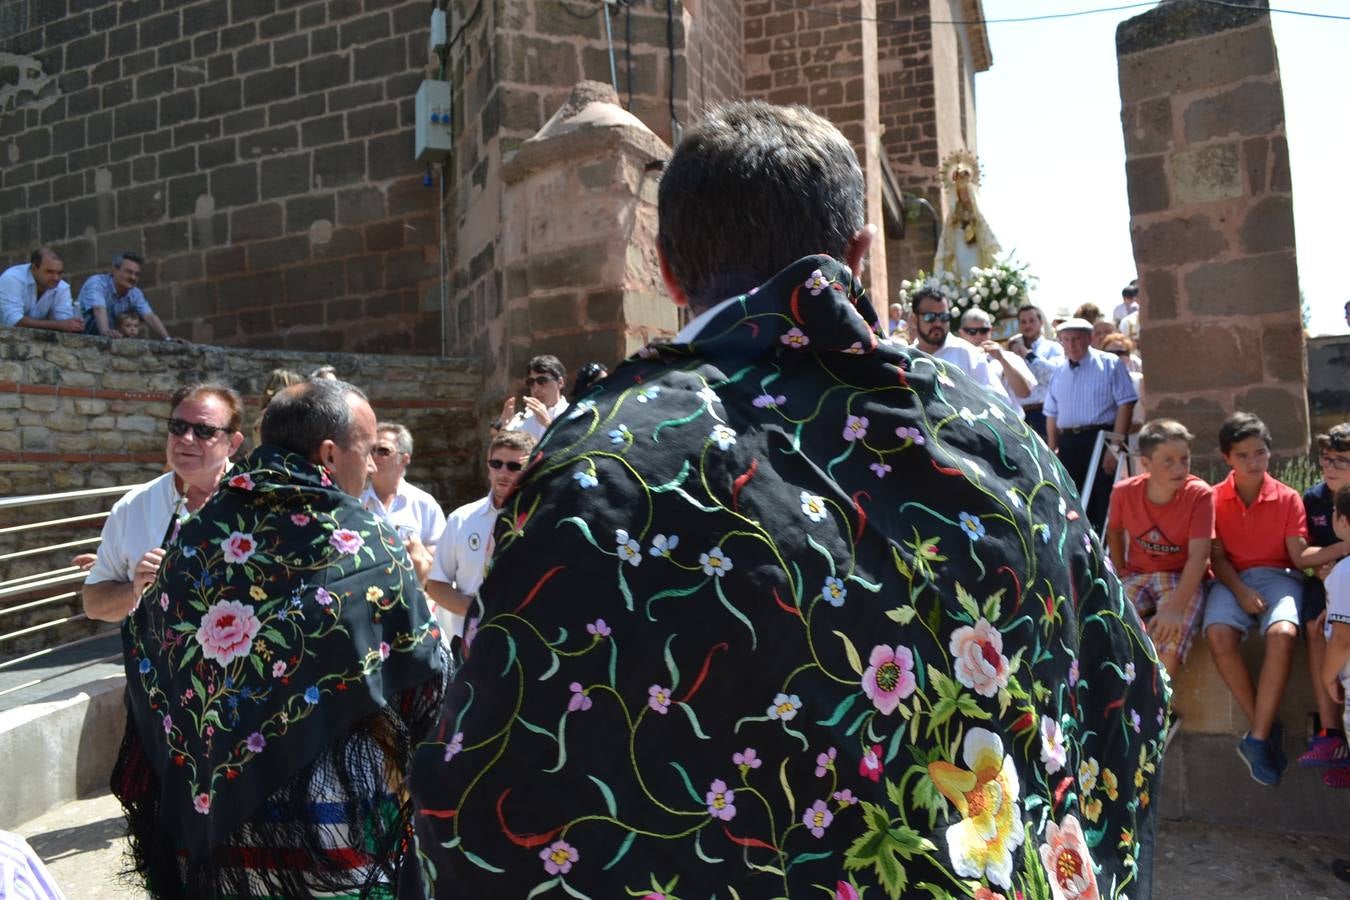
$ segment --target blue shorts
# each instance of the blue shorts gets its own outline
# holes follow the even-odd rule
[[[1298,628],[1301,621],[1300,611],[1303,587],[1302,574],[1295,570],[1270,567],[1254,567],[1241,572],[1239,576],[1243,583],[1260,593],[1268,605],[1259,618],[1248,613],[1241,607],[1233,593],[1219,581],[1212,582],[1208,593],[1203,623],[1204,630],[1215,624],[1227,625],[1245,634],[1254,626],[1258,626],[1261,634],[1265,634],[1275,622],[1287,622]]]

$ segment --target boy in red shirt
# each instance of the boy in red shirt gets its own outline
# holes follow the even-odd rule
[[[1239,412],[1226,420],[1219,433],[1220,450],[1231,470],[1229,477],[1214,488],[1216,537],[1210,554],[1216,580],[1210,588],[1204,619],[1204,631],[1216,668],[1249,720],[1250,730],[1236,747],[1254,779],[1265,786],[1276,786],[1288,762],[1282,747],[1283,729],[1274,719],[1290,674],[1298,633],[1303,585],[1301,571],[1308,548],[1304,508],[1300,495],[1268,474],[1271,438],[1267,427],[1253,414]],[[1254,686],[1238,648],[1252,626],[1258,626],[1266,639],[1258,687]]]
[[[1113,489],[1106,537],[1111,560],[1122,580],[1126,593],[1145,623],[1163,666],[1174,678],[1193,644],[1204,605],[1202,582],[1209,565],[1210,548],[1214,530],[1214,508],[1212,490],[1203,480],[1189,473],[1193,435],[1180,423],[1169,418],[1146,422],[1139,434],[1140,461],[1145,473],[1118,482]]]

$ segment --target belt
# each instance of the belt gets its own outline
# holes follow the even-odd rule
[[[1096,425],[1077,426],[1066,428],[1059,428],[1060,434],[1069,434],[1073,435],[1091,433],[1109,430],[1113,427],[1113,424],[1100,424]]]
[[[1026,404],[1022,406],[1023,411],[1027,413],[1039,413],[1043,411],[1043,403],[1036,403],[1032,404]]]

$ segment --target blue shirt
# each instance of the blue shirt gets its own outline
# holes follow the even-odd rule
[[[154,313],[139,287],[133,287],[124,295],[117,295],[112,275],[107,273],[92,276],[85,281],[78,296],[78,301],[83,314],[86,334],[100,334],[92,310],[100,306],[106,309],[109,329],[116,330],[116,319],[126,312],[134,312],[143,317]]]
[[[1057,369],[1050,382],[1043,411],[1047,417],[1054,417],[1060,429],[1097,425],[1113,425],[1118,406],[1128,402],[1137,402],[1138,396],[1127,368],[1115,355],[1088,348],[1088,352],[1076,366],[1071,361]]]
[[[76,314],[72,303],[69,284],[62,280],[54,287],[39,294],[30,263],[25,263],[8,268],[0,275],[0,325],[13,327],[24,317],[57,321],[75,318]]]

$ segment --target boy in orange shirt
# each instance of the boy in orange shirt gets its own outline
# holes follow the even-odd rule
[[[1145,623],[1163,665],[1174,678],[1194,642],[1204,604],[1202,581],[1208,568],[1214,525],[1213,491],[1203,480],[1189,473],[1193,436],[1181,423],[1170,419],[1156,419],[1145,424],[1139,434],[1140,461],[1146,473],[1119,481],[1113,489],[1106,537],[1111,560],[1121,578],[1127,595]]]
[[[1211,558],[1216,581],[1210,587],[1204,619],[1205,635],[1218,672],[1248,718],[1251,727],[1236,748],[1255,781],[1266,786],[1277,785],[1288,762],[1283,749],[1283,727],[1274,719],[1289,677],[1298,636],[1303,587],[1301,570],[1309,553],[1305,513],[1300,494],[1268,475],[1271,435],[1260,419],[1249,413],[1236,413],[1223,423],[1219,435],[1220,450],[1232,471],[1227,479],[1214,487],[1215,535]],[[1258,686],[1254,686],[1240,652],[1240,643],[1254,625],[1265,635],[1264,652]]]

